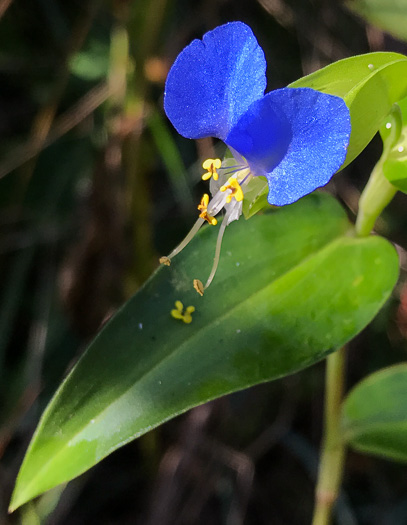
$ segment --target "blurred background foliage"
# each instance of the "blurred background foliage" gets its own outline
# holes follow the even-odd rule
[[[366,15],[366,2],[350,2],[351,9],[330,0],[109,0],[0,0],[0,269],[3,277],[0,282],[0,524],[137,524],[158,525],[222,524],[306,524],[310,521],[321,431],[323,363],[292,377],[227,397],[199,407],[121,449],[80,478],[45,495],[8,517],[6,510],[17,471],[39,417],[55,389],[103,323],[125,299],[131,296],[157,266],[158,256],[169,252],[193,223],[200,194],[200,163],[218,147],[209,140],[187,141],[176,134],[161,110],[166,73],[178,53],[191,39],[224,22],[240,19],[251,26],[265,52],[268,64],[269,89],[279,88],[333,61],[364,52],[384,50],[407,53],[407,44],[354,14]],[[348,365],[348,387],[374,370],[406,359],[407,315],[407,287],[405,283],[407,235],[406,196],[398,195],[376,227],[398,245],[403,274],[390,302],[368,329],[352,342]],[[335,517],[338,524],[407,524],[407,467],[350,452],[348,456],[345,482]],[[331,182],[328,188],[354,215],[361,190],[380,154],[380,139],[374,139],[362,156]],[[380,15],[369,18],[380,25]],[[387,18],[383,28],[392,31]]]

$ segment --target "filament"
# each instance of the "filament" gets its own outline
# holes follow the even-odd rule
[[[168,255],[168,259],[171,259],[185,248],[199,230],[205,221],[203,218],[198,218],[197,220],[189,232],[180,244]]]
[[[220,257],[221,247],[223,237],[227,224],[227,220],[224,219],[221,224],[220,227],[217,238],[214,260],[214,261],[210,274],[204,288],[205,290],[210,285],[216,273]]]

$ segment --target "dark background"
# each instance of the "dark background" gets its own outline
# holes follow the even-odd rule
[[[193,38],[222,23],[240,19],[251,26],[265,52],[268,64],[268,90],[278,88],[336,60],[364,52],[383,50],[407,52],[407,45],[352,15],[341,3],[327,0],[119,0],[112,2],[97,0],[0,0],[0,481],[0,525],[70,524],[218,525],[300,525],[310,523],[321,433],[324,372],[324,363],[287,378],[214,401],[173,420],[118,451],[78,479],[7,516],[7,506],[20,463],[40,415],[61,380],[103,323],[125,299],[131,296],[157,265],[158,256],[169,252],[193,223],[199,198],[199,164],[214,147],[210,140],[190,141],[177,136],[161,109],[165,77],[178,52]],[[336,511],[336,523],[344,525],[405,525],[407,521],[407,467],[352,452],[348,453],[343,491]],[[388,304],[367,330],[349,345],[348,388],[372,371],[406,359],[407,294],[404,269],[401,280]],[[360,192],[381,152],[380,140],[376,137],[360,157],[327,187],[346,206],[353,220]],[[406,263],[406,199],[399,194],[378,222],[377,230],[398,244],[403,270]],[[129,38],[130,54],[125,71],[120,61],[120,37]],[[108,90],[118,82],[119,90]]]

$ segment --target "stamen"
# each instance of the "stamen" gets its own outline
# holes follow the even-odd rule
[[[217,170],[221,168],[221,160],[219,159],[208,159],[204,161],[202,165],[203,169],[207,170],[207,173],[203,174],[202,176],[202,180],[207,181],[205,180],[209,180],[212,176],[215,181],[218,180],[219,176]]]
[[[199,295],[203,296],[204,294],[204,288],[202,282],[198,279],[194,279],[193,282],[193,286],[195,290],[196,290]]]
[[[201,210],[199,217],[205,220],[210,224],[214,226],[217,224],[217,219],[210,215],[209,214],[207,208],[208,208],[209,200],[209,196],[208,194],[204,194],[199,205],[197,207],[200,212]]]
[[[204,221],[200,216],[195,223],[192,228],[180,244],[167,256],[161,257],[159,261],[163,264],[169,266],[173,257],[183,250],[192,239],[199,230],[202,225],[203,225]]]
[[[218,222],[215,217],[224,207],[226,210],[226,214],[219,232],[216,246],[214,262],[209,278],[205,286],[198,280],[194,280],[194,287],[199,294],[203,296],[203,292],[213,280],[219,262],[221,242],[226,226],[239,218],[242,213],[242,202],[244,198],[242,187],[245,187],[252,177],[249,166],[243,164],[233,165],[233,159],[226,159],[222,167],[220,159],[208,159],[203,163],[203,167],[208,170],[208,173],[202,177],[206,180],[211,178],[210,187],[213,196],[211,200],[208,194],[204,194],[198,206],[199,213],[199,217],[189,232],[179,245],[168,255],[160,258],[160,263],[165,265],[170,266],[172,258],[182,251],[192,239],[206,220],[211,225],[215,226]],[[221,174],[221,180],[218,182],[219,177],[217,169],[224,170]],[[232,174],[224,185],[221,184],[231,172]],[[234,172],[229,170],[233,170],[237,168]]]
[[[207,289],[211,283],[216,273],[220,257],[221,247],[223,237],[227,224],[228,224],[226,218],[225,218],[222,223],[219,230],[217,238],[214,261],[210,274],[206,283],[203,289]]]
[[[171,261],[169,257],[165,256],[161,256],[163,257],[160,257],[159,262],[161,264],[165,264],[163,265],[169,266],[171,265]]]
[[[227,182],[227,184],[223,185],[220,189],[221,192],[225,192],[226,190],[230,190],[231,192],[226,198],[226,202],[228,205],[231,201],[233,197],[239,202],[243,201],[244,195],[241,187],[239,183],[235,177],[230,177]]]
[[[195,307],[193,306],[189,306],[185,309],[185,313],[183,313],[183,304],[181,301],[177,300],[176,302],[175,300],[175,309],[171,310],[170,314],[174,319],[181,320],[185,323],[188,324],[192,322],[192,316],[191,314],[195,311]]]

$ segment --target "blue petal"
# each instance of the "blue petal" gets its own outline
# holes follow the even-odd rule
[[[233,150],[237,152],[244,157],[249,164],[256,175],[266,175],[270,172],[279,164],[286,154],[292,139],[291,123],[277,105],[273,104],[269,94],[259,100],[255,101],[232,129],[229,134],[225,139],[226,144]]]
[[[196,39],[180,53],[167,76],[164,98],[164,106],[167,116],[180,134],[193,139],[212,136],[224,139],[240,117],[247,110],[251,103],[263,96],[266,85],[266,64],[263,52],[250,28],[241,22],[233,22],[218,27],[204,35],[202,41]]]
[[[345,159],[351,131],[350,116],[349,111],[344,102],[341,98],[323,93],[307,88],[285,88],[270,93],[264,97],[272,104],[280,109],[291,124],[292,138],[286,153],[280,163],[267,174],[269,189],[268,200],[270,204],[281,206],[294,202],[303,196],[326,184],[343,163]],[[255,162],[252,168],[256,169]]]

